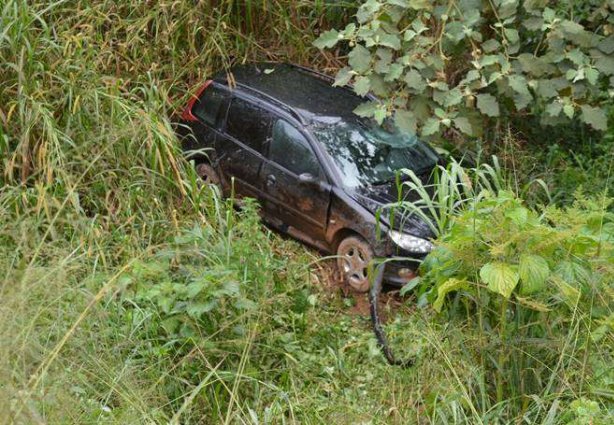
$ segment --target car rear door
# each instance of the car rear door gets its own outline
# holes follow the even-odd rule
[[[227,185],[235,185],[232,189],[237,197],[248,196],[263,200],[263,185],[259,178],[261,167],[265,159],[264,154],[270,135],[270,130],[272,115],[263,105],[257,101],[235,95],[231,100],[223,130],[216,140],[216,150],[218,154],[218,163]]]
[[[278,217],[283,226],[290,226],[307,236],[314,241],[323,241],[325,235],[330,198],[330,186],[316,155],[309,142],[306,134],[288,120],[277,116],[272,125],[272,135],[269,149],[268,160],[264,163],[261,175],[265,183],[266,200],[265,207],[268,216]]]

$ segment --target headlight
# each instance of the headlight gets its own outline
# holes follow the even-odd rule
[[[401,248],[409,252],[416,253],[427,253],[433,250],[433,246],[432,243],[425,239],[420,238],[407,234],[392,230],[391,229],[388,233],[393,242]]]

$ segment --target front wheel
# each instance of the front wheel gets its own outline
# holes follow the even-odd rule
[[[344,280],[350,287],[359,292],[368,292],[370,284],[368,276],[368,268],[370,263],[373,258],[373,251],[370,245],[363,239],[357,236],[349,236],[341,241],[337,249],[337,264]]]

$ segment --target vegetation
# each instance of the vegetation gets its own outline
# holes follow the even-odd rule
[[[613,135],[585,130],[534,139],[533,147],[516,140],[530,133],[514,122],[514,108],[507,109],[511,119],[467,157],[499,153],[502,166],[482,164],[467,172],[459,166],[440,174],[439,198],[422,206],[438,212],[439,247],[424,265],[424,277],[408,286],[406,303],[391,297],[386,309],[388,332],[416,360],[412,369],[393,368],[385,363],[366,318],[357,307],[365,300],[345,296],[328,283],[327,268],[318,255],[265,229],[258,220],[256,203],[247,202],[240,212],[199,184],[191,165],[183,159],[170,123],[190,96],[190,89],[217,69],[236,61],[287,60],[334,72],[345,65],[344,51],[322,52],[312,44],[324,30],[346,27],[367,6],[317,1],[122,2],[81,0],[69,2],[3,0],[0,7],[0,297],[0,423],[481,423],[486,422],[611,423],[614,391],[610,365],[614,351],[612,309],[612,219],[605,190],[611,187]],[[573,84],[587,84],[587,97],[569,97],[577,117],[583,106],[608,111],[601,70],[595,89],[586,73]],[[576,6],[565,18],[600,34],[611,24],[589,27],[582,7]],[[588,196],[575,191],[579,182],[585,186]],[[528,167],[526,157],[545,166]]]
[[[319,48],[332,48],[340,41],[347,41],[350,48],[348,65],[337,73],[336,84],[345,85],[352,80],[356,93],[363,95],[371,90],[383,100],[366,103],[357,109],[356,113],[382,121],[392,114],[399,126],[422,135],[441,138],[445,130],[449,138],[455,132],[463,136],[483,136],[485,125],[493,125],[492,121],[501,117],[532,115],[540,117],[543,125],[559,125],[579,115],[581,121],[600,131],[607,130],[606,103],[610,102],[614,87],[614,18],[612,2],[584,2],[578,7],[574,1],[464,0],[460,1],[368,0],[361,5],[354,21],[340,31],[333,29],[323,33],[315,43]]]

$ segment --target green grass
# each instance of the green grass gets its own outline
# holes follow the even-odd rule
[[[547,400],[534,395],[522,418],[505,403],[485,408],[489,390],[481,384],[485,372],[471,351],[480,335],[415,306],[415,299],[388,309],[389,330],[417,361],[412,369],[389,368],[376,345],[367,317],[354,314],[353,301],[324,283],[318,256],[292,241],[283,239],[262,227],[251,204],[240,213],[199,186],[191,166],[183,160],[169,122],[181,109],[195,84],[232,61],[287,60],[327,70],[342,66],[342,58],[320,53],[310,45],[321,29],[340,27],[354,10],[346,4],[317,1],[171,2],[57,1],[52,3],[6,0],[0,4],[0,278],[0,423],[495,423],[539,420],[552,423],[605,415],[606,406],[578,396]],[[606,370],[600,378],[603,401],[612,399],[611,377]],[[604,321],[596,328],[605,342],[611,335],[611,322]],[[612,345],[598,342],[604,354],[611,355]]]

